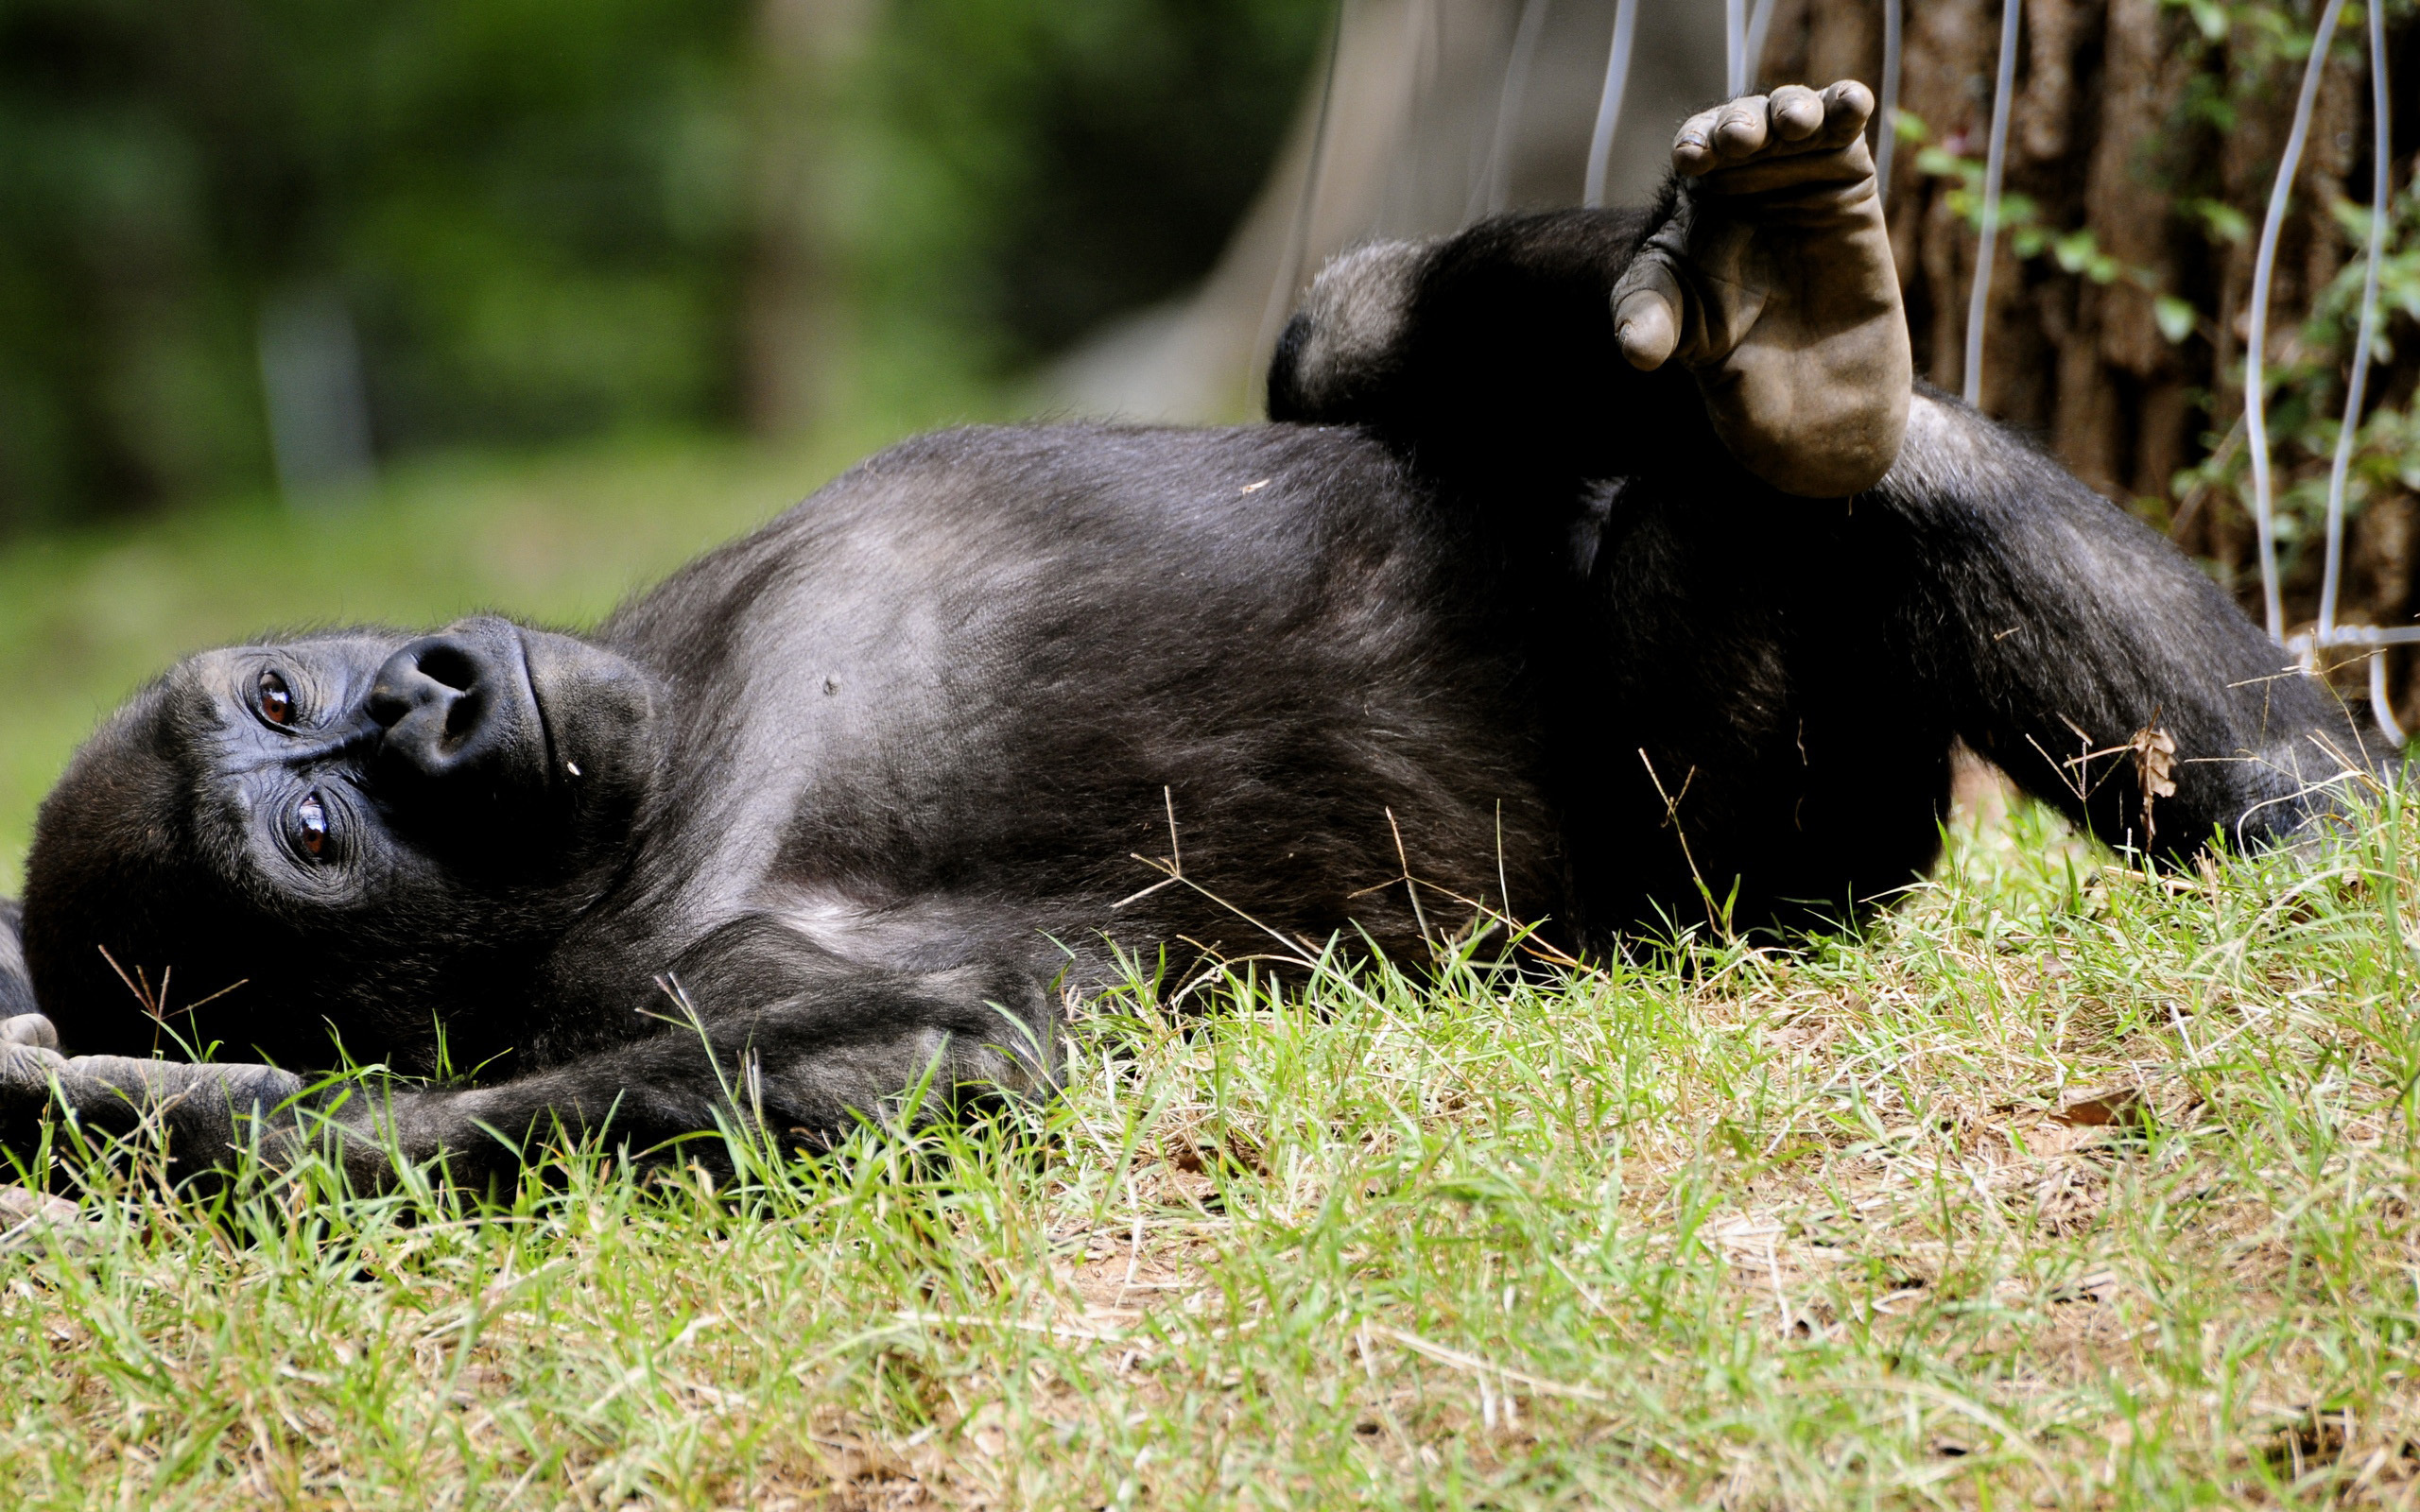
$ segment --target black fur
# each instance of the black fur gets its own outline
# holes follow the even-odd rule
[[[475,1168],[516,1158],[487,1133],[605,1120],[640,1143],[710,1126],[718,1108],[821,1140],[938,1067],[942,1086],[1046,1087],[1060,995],[1113,977],[1114,951],[1299,954],[1338,938],[1422,958],[1408,868],[1432,926],[1502,909],[1582,955],[1668,923],[1785,929],[1850,919],[1921,875],[1936,856],[1956,736],[2103,836],[2179,857],[2222,831],[2247,843],[2291,833],[2360,733],[2188,561],[2008,434],[1940,394],[1920,396],[1905,453],[1880,489],[1832,504],[1776,494],[1722,455],[1684,375],[1634,373],[1615,354],[1604,299],[1645,220],[1578,213],[1492,222],[1440,244],[1374,249],[1324,279],[1287,334],[1270,380],[1272,426],[1201,431],[1081,426],[946,432],[880,454],[758,533],[706,555],[577,642],[479,620],[426,640],[372,631],[213,654],[174,670],[88,744],[41,813],[23,925],[32,983],[71,1052],[140,1056],[185,1044],[310,1069],[345,1053],[415,1072],[482,1066],[476,1084],[402,1095],[391,1111],[401,1148]],[[2142,784],[2104,753],[2083,778],[2061,763],[2158,726],[2179,745],[2178,792],[2143,813]],[[197,1151],[284,1086],[253,1076],[219,1098],[182,1098]],[[175,980],[163,1022],[117,979]],[[302,711],[280,728],[260,703],[271,670]],[[1183,858],[1174,884],[1136,856]]]

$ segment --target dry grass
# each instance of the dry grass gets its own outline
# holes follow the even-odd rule
[[[24,1504],[744,1505],[749,1506],[2175,1504],[2408,1501],[2420,1471],[2420,1246],[2414,1232],[2413,827],[2390,807],[2318,867],[2245,861],[2182,883],[2123,873],[2023,808],[2002,828],[1964,836],[1939,880],[1872,936],[1787,957],[1724,945],[1548,983],[1459,969],[1434,988],[1379,972],[1278,998],[1240,988],[1219,1016],[1171,1022],[1146,984],[1100,1002],[1077,1031],[1070,1093],[1045,1114],[911,1137],[867,1132],[837,1158],[769,1163],[740,1144],[742,1180],[634,1180],[606,1159],[579,1157],[486,1211],[427,1194],[334,1203],[303,1178],[206,1211],[126,1187],[94,1194],[72,1245],[39,1224],[20,1233],[0,1318],[10,1378],[0,1492]]]

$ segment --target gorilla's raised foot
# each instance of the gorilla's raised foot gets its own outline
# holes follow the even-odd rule
[[[1625,358],[1644,370],[1676,359],[1696,377],[1716,430],[1738,462],[1785,493],[1836,498],[1872,488],[1895,461],[1906,429],[1912,377],[1910,350],[1873,163],[1863,133],[1875,103],[1864,84],[1841,80],[1821,93],[1797,85],[1737,99],[1689,118],[1676,135],[1672,162],[1684,183],[1676,211],[1653,234],[1613,290],[1614,319]]]

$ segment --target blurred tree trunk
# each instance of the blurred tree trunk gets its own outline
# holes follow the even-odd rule
[[[845,304],[837,265],[833,179],[842,83],[866,43],[875,13],[875,0],[759,0],[753,20],[754,75],[751,88],[751,239],[740,321],[742,412],[752,430],[768,437],[796,434],[821,416]]]
[[[1996,254],[1981,391],[1983,408],[2035,435],[2082,478],[2169,531],[2258,610],[2258,568],[2242,478],[2242,346],[2258,232],[2305,66],[2238,6],[2224,12],[2156,0],[2025,0],[2006,172],[2011,214]],[[1962,387],[1965,316],[1977,245],[1968,182],[1986,152],[2001,10],[1997,0],[1907,0],[1900,107],[1910,116],[1894,162],[1889,207],[1919,371],[1953,392]],[[2305,330],[2314,299],[2360,251],[2333,214],[2340,202],[2370,200],[2372,123],[2360,12],[2348,7],[2324,81],[2277,258],[2269,324],[2271,370],[2288,381],[2270,407],[2279,491],[2326,473],[2325,457],[2296,442],[2310,416],[2340,413],[2351,335]],[[2367,498],[2349,528],[2342,621],[2406,625],[2415,610],[2414,497],[2383,468],[2372,468]],[[1780,0],[1760,72],[1765,82],[1881,77],[1882,0]],[[2401,316],[2387,326],[2395,358],[2371,373],[2370,412],[2409,410],[2420,371],[2420,334]],[[2285,519],[2289,619],[2308,622],[2315,612],[2322,559],[2315,519]],[[2399,100],[2413,101],[2420,26],[2390,10],[2390,60]],[[2419,111],[2407,105],[2395,126],[2393,183],[2406,190]],[[2398,667],[2406,716],[2420,711],[2420,666]],[[2317,7],[2269,6],[2306,37]]]

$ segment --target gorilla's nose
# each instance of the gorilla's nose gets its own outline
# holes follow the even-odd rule
[[[384,731],[376,760],[381,774],[422,783],[500,788],[544,770],[544,738],[515,638],[510,630],[493,634],[483,628],[450,631],[415,640],[397,651],[379,669],[367,701],[367,713]]]

